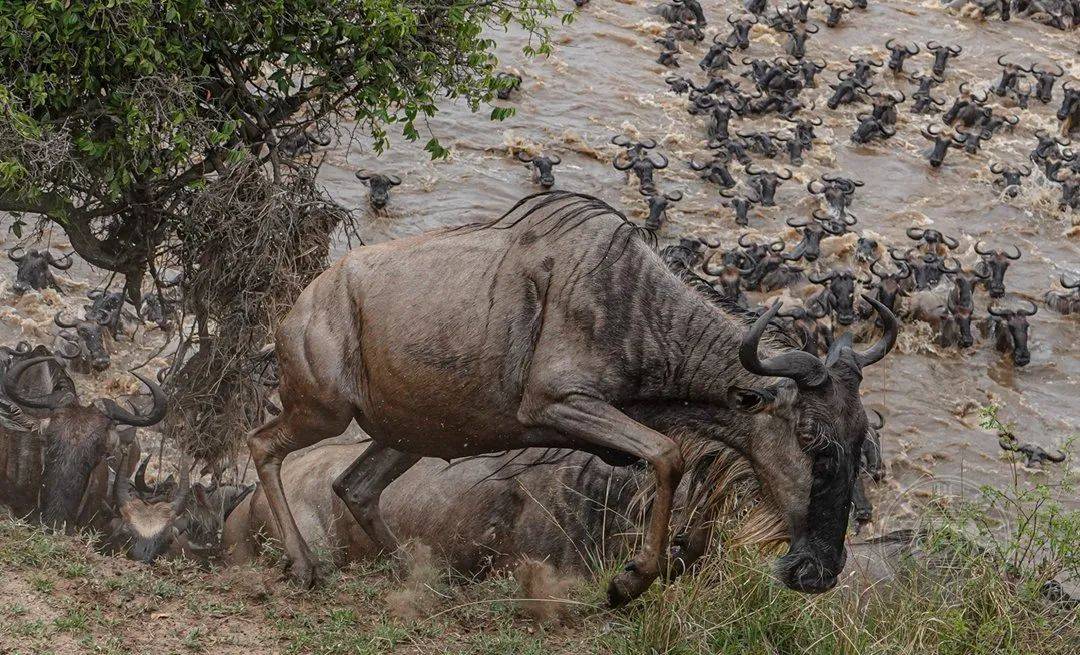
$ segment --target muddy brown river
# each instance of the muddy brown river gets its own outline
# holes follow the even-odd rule
[[[1019,369],[976,329],[976,344],[968,349],[935,347],[927,330],[906,323],[899,346],[883,365],[872,368],[863,384],[864,403],[886,415],[882,446],[890,474],[869,492],[889,517],[907,518],[928,486],[955,490],[1012,479],[994,435],[979,428],[977,407],[999,402],[1003,419],[1016,423],[1022,438],[1050,449],[1080,431],[1080,316],[1060,316],[1047,308],[1041,298],[1062,272],[1080,273],[1080,215],[1058,209],[1059,189],[1035,173],[1017,198],[1007,199],[991,183],[990,162],[1028,164],[1036,129],[1056,130],[1061,82],[1048,106],[1033,99],[1027,111],[990,95],[996,113],[1020,114],[1019,126],[1001,131],[974,156],[953,149],[939,170],[928,166],[921,129],[941,116],[913,115],[909,108],[913,84],[882,69],[875,78],[875,90],[896,89],[906,92],[894,138],[864,147],[848,140],[865,103],[825,109],[828,87],[853,53],[887,59],[886,39],[962,45],[963,55],[951,61],[938,95],[953,99],[961,81],[985,90],[999,79],[998,55],[1022,64],[1058,62],[1074,80],[1080,79],[1080,33],[1059,31],[1027,20],[979,22],[948,13],[936,1],[870,0],[869,10],[853,10],[836,29],[825,28],[823,2],[810,13],[822,29],[808,41],[806,56],[828,60],[817,87],[800,96],[818,107],[800,114],[824,119],[805,164],[778,190],[775,207],[752,210],[749,230],[737,226],[712,185],[702,182],[685,162],[707,155],[705,117],[687,114],[687,97],[670,93],[663,79],[673,72],[704,80],[698,63],[714,33],[730,31],[724,17],[742,4],[702,0],[709,21],[705,45],[681,42],[680,69],[672,71],[656,63],[659,46],[653,43],[667,25],[646,10],[655,0],[591,0],[572,24],[554,29],[555,54],[531,60],[521,55],[525,34],[497,35],[502,66],[523,76],[521,89],[502,105],[516,107],[517,115],[498,124],[449,102],[428,127],[453,153],[448,161],[432,162],[420,144],[395,137],[390,151],[377,156],[364,136],[343,134],[325,153],[320,179],[339,203],[362,210],[361,237],[370,244],[436,227],[496,217],[524,195],[541,190],[515,152],[558,154],[563,161],[555,170],[557,188],[595,194],[641,221],[646,208],[636,182],[610,165],[619,149],[608,142],[617,133],[654,138],[672,165],[656,175],[660,190],[684,192],[661,231],[662,242],[687,234],[718,237],[730,248],[741,233],[793,237],[785,218],[810,215],[819,203],[806,192],[806,182],[828,171],[864,180],[851,209],[860,218],[856,229],[903,249],[915,244],[903,234],[909,226],[931,226],[961,241],[956,254],[969,267],[977,261],[972,247],[978,239],[1000,249],[1015,243],[1023,257],[1009,268],[1005,284],[1014,297],[1036,300],[1040,310],[1031,320],[1031,363]],[[0,342],[52,334],[52,310],[77,300],[30,295],[16,303],[9,291],[11,267],[5,269],[0,317]],[[366,188],[352,176],[359,167],[402,177],[385,211],[369,209]],[[751,47],[733,57],[771,58],[783,54],[783,39],[762,24],[751,31]],[[143,361],[161,343],[158,335],[116,345],[121,366]],[[853,239],[830,239],[817,270],[848,264]],[[65,277],[78,293],[108,276],[76,267]],[[772,116],[732,120],[733,129],[778,129],[789,125]],[[95,390],[126,388],[129,382],[114,373],[87,382]],[[925,49],[905,63],[906,71],[928,71],[933,60]],[[989,298],[982,289],[976,293],[976,317],[985,318]],[[755,155],[755,161],[772,169],[779,163]],[[15,241],[4,229],[5,248]],[[746,177],[733,165],[736,180]],[[890,527],[880,520],[873,531]]]

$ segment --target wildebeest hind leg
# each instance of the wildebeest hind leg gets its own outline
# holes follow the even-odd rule
[[[352,515],[372,541],[385,552],[395,553],[399,544],[382,519],[379,503],[383,490],[421,459],[414,455],[373,443],[333,482],[333,490],[344,502]]]
[[[287,454],[311,444],[342,434],[351,419],[349,415],[335,417],[325,411],[307,410],[286,404],[285,411],[248,434],[247,441],[258,476],[283,542],[283,546],[289,562],[289,576],[296,582],[305,587],[312,587],[315,581],[315,569],[314,560],[308,546],[300,532],[287,502],[280,475],[281,462]]]

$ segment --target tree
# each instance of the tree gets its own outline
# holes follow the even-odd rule
[[[139,279],[156,245],[166,238],[190,199],[189,192],[245,155],[262,157],[279,181],[287,165],[276,145],[282,135],[302,130],[329,117],[348,117],[374,133],[378,148],[386,145],[386,126],[397,122],[408,139],[420,138],[416,122],[435,113],[439,96],[465,98],[475,109],[492,98],[495,43],[484,35],[485,27],[517,25],[537,35],[537,52],[548,47],[543,19],[554,11],[554,0],[262,0],[257,2],[197,0],[50,0],[0,3],[0,210],[41,214],[64,227],[76,251],[91,264]],[[446,153],[434,137],[426,145],[436,158]]]
[[[282,310],[325,265],[330,233],[350,216],[315,184],[316,163],[309,157],[291,157],[278,145],[289,136],[346,119],[373,133],[377,149],[387,146],[387,129],[396,125],[407,139],[419,139],[423,120],[436,112],[439,98],[461,98],[475,110],[491,100],[499,84],[489,28],[522,28],[534,37],[527,54],[548,51],[546,19],[556,11],[552,0],[40,0],[0,3],[0,211],[16,212],[15,230],[22,229],[22,214],[36,214],[63,227],[77,253],[92,265],[125,275],[127,297],[138,305],[144,276],[164,263],[182,269],[186,304],[194,311],[201,358],[184,379],[194,399],[180,424],[200,440],[216,424],[229,425],[223,405],[252,395],[237,390],[251,382],[244,366]],[[425,145],[434,158],[447,154],[434,136]],[[214,445],[201,453],[209,460],[222,451]],[[509,110],[493,109],[492,118],[509,116]],[[236,426],[228,427],[228,439],[236,441]]]

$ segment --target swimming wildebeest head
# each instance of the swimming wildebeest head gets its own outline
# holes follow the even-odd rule
[[[1051,290],[1046,293],[1045,300],[1048,307],[1061,314],[1067,314],[1080,313],[1080,275],[1075,276],[1071,279],[1063,273],[1058,280],[1064,291]]]
[[[729,138],[729,124],[732,114],[739,110],[725,99],[718,100],[713,96],[701,94],[695,97],[690,114],[708,113],[709,121],[707,128],[707,133],[710,140],[721,140]]]
[[[942,76],[950,59],[957,57],[962,53],[963,49],[961,46],[945,45],[939,44],[934,41],[930,41],[926,46],[927,50],[933,54],[934,58],[934,63],[932,69],[933,73],[938,76]]]
[[[857,238],[854,255],[855,259],[860,262],[867,263],[871,263],[879,258],[879,250],[880,246],[877,240],[870,237],[861,236]]]
[[[59,258],[54,257],[48,250],[24,249],[20,247],[14,247],[8,251],[8,258],[17,264],[16,278],[11,290],[17,295],[21,295],[30,289],[39,290],[49,287],[59,289],[52,274],[49,269],[50,266],[60,270],[67,270],[73,264],[71,253]]]
[[[722,205],[733,210],[736,224],[742,226],[748,226],[748,213],[753,206],[759,202],[756,198],[743,195],[736,194],[726,189],[720,189],[720,195],[726,199],[720,202]]]
[[[692,159],[688,160],[688,164],[692,170],[699,172],[702,179],[717,185],[722,189],[729,189],[735,187],[737,183],[732,176],[728,168],[730,160],[730,155],[726,152],[720,151],[708,161],[704,163],[699,163]]]
[[[1019,82],[1025,73],[1033,73],[1032,67],[1025,67],[1009,62],[1004,61],[1006,55],[1001,55],[997,60],[998,65],[1002,67],[1002,73],[997,85],[993,88],[993,92],[1000,97],[1004,97],[1011,91],[1016,89]]]
[[[790,169],[784,168],[779,172],[769,171],[756,166],[751,163],[743,168],[750,177],[748,184],[756,195],[755,200],[764,206],[775,206],[775,194],[777,189],[783,182],[791,179],[793,174]]]
[[[947,298],[946,307],[952,316],[955,324],[959,331],[960,346],[967,348],[974,344],[974,340],[971,330],[971,323],[974,310],[974,289],[977,284],[986,280],[987,274],[977,268],[969,271],[961,268],[950,273],[954,285]]]
[[[1016,167],[995,162],[990,165],[990,171],[996,175],[1000,176],[1000,180],[995,180],[995,184],[1001,186],[1008,197],[1014,197],[1018,194],[1022,184],[1022,178],[1030,176],[1032,172],[1031,168],[1025,165]]]
[[[699,67],[706,72],[710,73],[727,70],[732,67],[735,63],[731,56],[731,50],[732,46],[718,34],[713,37],[713,42],[709,49],[699,63]]]
[[[905,232],[907,237],[917,242],[917,247],[925,251],[941,254],[943,248],[954,250],[959,247],[959,242],[954,238],[944,234],[938,230],[930,228],[909,227]]]
[[[833,28],[838,26],[845,13],[853,9],[854,5],[846,0],[825,0],[825,3],[829,8],[826,21],[826,27]]]
[[[823,285],[826,289],[826,298],[830,309],[835,312],[837,321],[841,325],[851,325],[855,318],[854,306],[856,275],[849,269],[830,270],[824,274],[811,273],[808,278],[811,283]],[[860,280],[865,285],[869,280]]]
[[[906,95],[900,91],[895,91],[886,93],[879,92],[870,94],[870,98],[872,105],[872,116],[884,125],[891,126],[895,125],[897,118],[896,106],[906,100]]]
[[[880,68],[884,65],[882,62],[867,56],[861,56],[849,55],[848,61],[855,65],[849,73],[853,78],[864,84],[869,84],[876,73],[875,69]]]
[[[1047,177],[1054,182],[1058,182],[1061,186],[1062,195],[1059,201],[1059,207],[1064,211],[1067,207],[1076,210],[1080,210],[1080,168],[1075,163],[1069,168],[1059,168],[1050,173]]]
[[[509,100],[514,92],[521,88],[522,78],[519,74],[508,72],[500,72],[495,76],[496,86],[496,95],[501,100]]]
[[[860,121],[850,138],[853,143],[860,144],[866,144],[876,140],[882,140],[887,139],[895,135],[896,130],[888,125],[885,121],[877,118],[871,113],[859,113],[856,118]]]
[[[1029,155],[1032,162],[1042,167],[1047,176],[1052,175],[1061,162],[1070,158],[1071,153],[1063,147],[1071,144],[1071,140],[1047,132],[1042,129],[1035,132],[1037,143]]]
[[[854,102],[858,97],[859,91],[866,92],[872,86],[868,83],[862,82],[856,79],[848,71],[841,71],[838,75],[838,83],[829,85],[834,91],[827,101],[827,108],[835,110],[842,104],[848,104]]]
[[[1018,309],[1004,309],[991,305],[987,311],[994,317],[993,326],[996,347],[999,352],[1012,352],[1012,362],[1017,366],[1026,366],[1030,361],[1031,357],[1028,345],[1029,329],[1028,318],[1037,313],[1038,307],[1032,302],[1026,301],[1029,307]]]
[[[864,186],[864,181],[846,178],[827,173],[822,175],[820,180],[811,180],[807,185],[807,189],[810,194],[821,197],[825,202],[831,215],[839,217],[846,215],[854,194],[857,188]]]
[[[1035,95],[1042,103],[1047,104],[1052,101],[1053,88],[1056,80],[1064,75],[1064,69],[1059,65],[1055,63],[1055,69],[1039,68],[1033,67],[1031,71],[1036,79]]]
[[[814,128],[822,124],[822,119],[814,117],[809,119],[803,118],[787,118],[786,120],[794,125],[794,138],[789,140],[787,145],[792,165],[801,165],[802,161],[801,153],[812,149],[813,141],[816,136]]]
[[[61,310],[54,315],[54,322],[61,330],[58,335],[65,344],[58,352],[65,358],[71,360],[79,372],[104,371],[110,366],[111,360],[104,344],[104,332],[109,323],[109,316],[100,312],[87,315],[82,319],[67,319]]]
[[[114,338],[118,338],[123,318],[123,309],[125,300],[123,291],[113,291],[97,289],[93,289],[87,292],[87,298],[93,302],[89,305],[84,306],[84,316],[104,316],[106,325]]]
[[[1058,120],[1062,122],[1062,129],[1065,134],[1069,134],[1074,131],[1080,129],[1080,86],[1073,86],[1071,79],[1062,85],[1062,89],[1064,93],[1062,103],[1056,115]]]
[[[355,173],[355,177],[362,182],[368,185],[370,190],[369,197],[369,201],[372,207],[378,210],[384,208],[387,204],[389,200],[390,189],[394,186],[400,185],[402,182],[401,178],[395,175],[385,175],[377,173],[371,173],[365,170],[360,170]]]
[[[678,75],[670,75],[665,78],[665,82],[673,93],[680,95],[689,92],[692,82],[690,78]]]
[[[785,254],[784,258],[790,261],[804,259],[808,262],[815,262],[821,255],[821,242],[831,236],[836,236],[819,222],[808,218],[791,217],[786,220],[786,224],[790,227],[795,228],[802,238],[791,253]]]
[[[813,0],[797,0],[793,3],[789,3],[787,6],[788,11],[795,20],[801,23],[806,23],[808,20],[808,13],[811,8],[813,8]]]
[[[294,157],[315,152],[317,146],[328,146],[332,140],[332,132],[324,126],[317,124],[295,129],[289,133],[282,136],[277,146],[281,153],[289,157]]]
[[[18,405],[47,412],[35,428],[42,434],[44,445],[42,484],[41,518],[45,524],[57,528],[66,525],[69,529],[74,528],[79,508],[91,474],[106,454],[112,444],[120,441],[117,431],[118,426],[146,427],[158,423],[166,413],[166,398],[158,385],[135,373],[137,378],[150,389],[153,399],[152,408],[144,415],[132,414],[110,399],[103,399],[87,405],[80,404],[71,379],[64,376],[49,394],[32,398],[23,396],[18,387],[22,375],[35,365],[56,361],[51,357],[35,357],[17,363],[8,370],[3,379],[4,393]]]
[[[793,26],[786,31],[788,35],[788,39],[785,45],[785,52],[790,55],[799,59],[805,58],[806,52],[806,43],[810,36],[817,33],[819,30],[818,25],[811,24],[803,26]]]
[[[543,188],[548,189],[552,188],[555,184],[554,167],[561,163],[561,158],[557,155],[540,155],[534,156],[520,151],[515,154],[518,160],[528,164],[533,168],[536,179]]]
[[[829,333],[828,327],[818,321],[828,315],[828,309],[819,303],[808,303],[806,307],[796,306],[782,309],[778,314],[778,316],[789,320],[793,329],[804,338],[802,350],[815,355],[819,354],[820,349],[826,342],[826,337]]]
[[[886,66],[894,73],[899,74],[903,72],[903,66],[906,59],[919,53],[920,49],[918,45],[914,43],[909,44],[899,43],[892,37],[886,41],[885,47],[890,51],[890,56]]]
[[[827,68],[827,62],[822,58],[819,63],[809,58],[804,58],[799,61],[798,67],[803,79],[803,85],[807,88],[816,88],[816,75]]]
[[[912,268],[905,261],[898,261],[896,271],[886,271],[880,260],[876,259],[871,264],[870,271],[878,280],[870,284],[869,289],[878,301],[895,313],[898,311],[898,303],[900,298],[907,295],[906,281],[912,276]]]
[[[1016,245],[1011,246],[1011,250],[997,250],[985,248],[981,241],[975,243],[975,251],[983,258],[979,265],[982,273],[987,275],[985,282],[989,295],[993,298],[999,298],[1005,295],[1004,277],[1011,261],[1018,260],[1021,256],[1020,249]]]
[[[911,80],[919,85],[917,89],[912,95],[913,100],[912,109],[913,113],[921,114],[934,113],[946,103],[945,99],[935,97],[932,92],[933,87],[942,83],[943,79],[933,75],[924,75],[920,73],[915,73],[910,76]]]
[[[683,197],[682,191],[674,191],[661,194],[657,193],[653,194],[646,194],[648,205],[648,216],[645,223],[646,229],[655,231],[660,229],[660,228],[667,218],[667,211],[673,203],[680,201]]]
[[[972,127],[983,120],[990,108],[983,105],[988,100],[988,93],[984,92],[981,96],[972,91],[968,86],[966,82],[962,82],[959,87],[959,93],[952,105],[943,115],[943,121],[947,124],[952,125],[958,122],[965,127]]]
[[[731,13],[726,20],[732,26],[732,30],[728,38],[728,43],[733,47],[743,50],[749,48],[749,33],[752,26],[757,24],[758,20],[757,16],[751,15],[737,16]]]
[[[932,167],[936,168],[941,166],[949,148],[958,148],[963,147],[963,140],[954,131],[950,132],[944,130],[939,126],[935,124],[929,124],[920,132],[925,138],[933,142],[933,146],[928,154],[929,162]]]
[[[661,153],[656,153],[656,160],[651,153],[646,153],[639,156],[628,155],[627,160],[621,164],[618,155],[613,161],[613,166],[620,171],[632,171],[637,177],[639,181],[639,190],[642,194],[649,195],[654,194],[656,189],[653,171],[666,169],[669,164],[668,158]]]

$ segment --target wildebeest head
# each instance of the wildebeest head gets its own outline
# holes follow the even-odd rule
[[[87,298],[93,302],[89,305],[84,307],[84,313],[88,316],[105,316],[105,323],[114,337],[118,336],[122,319],[122,312],[125,301],[123,291],[113,291],[94,289],[87,292]]]
[[[797,0],[792,3],[788,3],[787,8],[789,13],[795,20],[801,23],[806,23],[808,20],[808,13],[811,8],[813,8],[813,0]]]
[[[879,258],[879,243],[875,239],[868,237],[861,236],[857,238],[854,255],[856,260],[865,263],[871,263]]]
[[[852,198],[857,188],[864,186],[864,182],[860,180],[841,177],[826,173],[822,175],[821,180],[811,180],[807,185],[807,189],[810,194],[821,197],[825,202],[831,215],[841,217],[846,214]]]
[[[325,126],[317,124],[313,126],[298,127],[291,132],[282,136],[277,146],[282,153],[289,157],[294,157],[315,152],[316,146],[328,146],[332,140],[332,132]]]
[[[1011,350],[1013,363],[1017,366],[1026,366],[1030,361],[1031,357],[1028,345],[1029,333],[1029,325],[1028,318],[1037,313],[1038,308],[1034,303],[1027,301],[1029,307],[1018,309],[1004,309],[991,305],[987,311],[996,319],[994,328],[997,336],[997,348],[1003,352]]]
[[[850,73],[852,77],[861,83],[868,84],[877,72],[873,69],[883,67],[883,63],[870,57],[862,56],[849,55],[848,61],[855,65]]]
[[[950,147],[955,148],[963,146],[963,141],[955,132],[951,133],[945,131],[935,124],[929,124],[921,132],[924,137],[933,142],[933,146],[928,155],[930,165],[935,168],[940,167]]]
[[[519,89],[522,83],[522,78],[519,74],[508,72],[500,72],[495,76],[495,80],[497,89],[496,94],[500,100],[509,100],[512,93]]]
[[[1062,88],[1064,93],[1062,103],[1056,115],[1058,119],[1063,122],[1064,131],[1067,133],[1080,126],[1080,86],[1073,87],[1070,81],[1063,84]]]
[[[860,91],[866,92],[870,87],[870,84],[857,80],[846,71],[842,71],[838,76],[838,83],[828,85],[833,89],[833,93],[826,102],[828,108],[835,110],[842,104],[847,104],[855,101]]]
[[[1015,89],[1020,79],[1024,74],[1033,72],[1031,68],[1004,61],[1005,55],[1000,55],[997,62],[1002,68],[1002,73],[998,82],[993,91],[998,97],[1003,97],[1011,90]]]
[[[533,156],[520,151],[516,154],[518,160],[531,165],[535,173],[536,179],[543,188],[548,189],[552,188],[555,183],[553,168],[561,163],[561,158],[557,155],[541,155]]]
[[[729,189],[734,187],[737,183],[731,175],[728,166],[730,159],[730,155],[722,151],[705,163],[699,163],[692,159],[688,160],[688,164],[692,170],[699,172],[701,179],[708,181],[719,186],[723,189]]]
[[[613,162],[613,166],[620,171],[632,170],[639,180],[639,191],[647,196],[656,192],[654,176],[654,171],[665,169],[669,164],[668,158],[661,153],[656,153],[656,160],[652,154],[646,154],[636,157],[630,156],[625,163],[620,163],[618,156]]]
[[[886,66],[894,73],[899,74],[903,71],[903,66],[906,59],[919,53],[920,49],[918,45],[914,43],[908,44],[898,43],[892,37],[886,41],[885,47],[890,51],[890,56]]]
[[[1045,298],[1047,305],[1053,310],[1066,315],[1080,312],[1080,276],[1076,276],[1071,279],[1063,273],[1059,278],[1059,282],[1064,291],[1058,291],[1052,290],[1047,292]]]
[[[807,278],[813,283],[822,285],[826,287],[829,306],[836,314],[837,322],[841,325],[851,325],[855,320],[854,304],[856,276],[850,269],[831,270],[824,274],[811,273]]]
[[[885,125],[895,125],[897,118],[896,106],[906,100],[906,95],[900,91],[885,93],[875,93],[870,95],[872,106],[872,116],[880,121]]]
[[[74,529],[81,499],[86,490],[90,474],[106,454],[112,444],[120,442],[117,426],[145,427],[156,424],[165,416],[166,398],[160,387],[153,382],[135,374],[150,390],[153,398],[153,406],[146,415],[133,414],[123,409],[110,399],[103,399],[87,405],[80,404],[70,377],[62,376],[51,392],[45,395],[31,398],[21,395],[19,387],[20,377],[34,365],[56,361],[52,356],[29,358],[12,366],[3,377],[4,393],[20,406],[47,411],[46,417],[40,420],[36,428],[42,435],[44,446],[41,501],[41,520],[56,529],[65,526]]]
[[[727,21],[732,27],[732,31],[728,37],[728,43],[733,47],[743,50],[749,48],[749,34],[751,27],[758,23],[758,19],[755,15],[739,16],[732,14],[727,17]]]
[[[667,219],[667,211],[672,203],[680,201],[683,197],[682,191],[674,191],[661,194],[646,194],[648,205],[648,216],[645,223],[645,227],[650,230],[659,230],[662,225]]]
[[[829,8],[826,21],[826,26],[830,28],[836,27],[841,21],[843,15],[852,9],[854,5],[846,0],[825,0],[825,3]]]
[[[369,201],[372,207],[376,209],[381,209],[385,207],[389,200],[390,189],[394,186],[400,185],[402,182],[401,178],[395,175],[386,175],[360,170],[355,173],[356,178],[368,185],[370,190],[369,197]]]
[[[971,323],[974,310],[974,290],[975,286],[986,279],[986,274],[977,269],[970,271],[961,269],[951,273],[953,287],[948,296],[946,306],[951,314],[960,334],[960,345],[965,348],[973,345],[974,341],[971,330]]]
[[[845,542],[852,492],[869,423],[858,394],[864,368],[882,359],[894,345],[899,328],[895,316],[875,299],[865,298],[878,312],[884,327],[882,338],[864,352],[854,351],[849,334],[835,341],[825,361],[802,350],[786,352],[761,360],[757,343],[782,306],[778,302],[758,318],[743,340],[739,353],[741,364],[752,374],[788,378],[765,388],[750,389],[734,386],[729,391],[730,404],[739,411],[753,413],[757,418],[756,434],[771,440],[772,447],[754,449],[769,458],[753,462],[764,490],[777,507],[785,508],[791,541],[788,553],[778,560],[776,574],[791,589],[806,592],[823,592],[833,587],[846,561]]]
[[[959,247],[959,242],[954,238],[944,234],[938,230],[930,228],[909,227],[905,232],[909,239],[916,241],[919,248],[931,252],[939,254],[946,248],[950,250],[954,250]]]
[[[775,194],[778,187],[784,182],[792,178],[791,169],[783,168],[781,172],[775,172],[762,169],[751,163],[743,167],[747,174],[751,176],[748,184],[756,195],[755,201],[765,206],[775,206]]]
[[[1004,277],[1011,261],[1017,260],[1022,256],[1018,247],[1014,245],[1010,249],[1001,251],[985,248],[980,240],[975,245],[975,251],[983,258],[980,263],[981,271],[985,276],[985,282],[989,295],[993,298],[999,298],[1005,295]]]
[[[821,243],[824,239],[834,235],[829,232],[818,222],[812,219],[791,217],[787,219],[786,224],[799,232],[802,238],[791,253],[785,254],[784,258],[790,261],[804,259],[808,262],[815,262],[821,255]]]
[[[187,505],[190,489],[190,480],[188,466],[181,464],[179,485],[171,484],[171,479],[162,484],[151,487],[145,483],[145,470],[150,458],[148,455],[137,470],[135,484],[120,472],[125,470],[122,459],[114,479],[112,498],[117,515],[111,523],[109,539],[114,547],[125,552],[131,559],[148,564],[168,551],[174,540],[177,532],[176,525]]]
[[[779,317],[789,319],[793,328],[802,335],[804,340],[802,349],[806,352],[818,355],[820,341],[819,336],[824,330],[824,326],[820,325],[818,320],[828,315],[828,309],[816,303],[807,303],[807,307],[797,306],[783,309],[778,313]]]
[[[943,75],[947,64],[950,58],[954,58],[959,56],[963,50],[962,46],[944,45],[931,41],[926,44],[927,50],[933,53],[934,59],[932,70],[935,75],[939,76]]]
[[[39,290],[56,285],[49,268],[51,266],[62,271],[70,268],[73,262],[70,253],[60,258],[56,258],[48,250],[25,249],[17,247],[8,250],[8,257],[18,265],[15,280],[11,290],[17,295],[21,295],[30,289]]]
[[[897,270],[891,272],[884,269],[884,266],[879,266],[879,260],[874,260],[871,264],[871,273],[879,279],[869,286],[878,301],[895,313],[898,309],[897,305],[900,298],[907,295],[904,282],[912,276],[912,268],[905,262],[897,262]]]
[[[748,226],[748,212],[758,201],[754,198],[738,195],[725,189],[721,189],[719,194],[726,199],[721,201],[722,205],[733,210],[736,224],[742,226]]]
[[[1036,79],[1035,95],[1042,103],[1047,104],[1052,101],[1053,88],[1056,80],[1064,75],[1064,69],[1059,65],[1055,63],[1055,70],[1033,67],[1032,72]]]
[[[885,139],[889,138],[895,134],[895,129],[890,127],[883,121],[868,113],[861,113],[856,116],[860,122],[854,131],[851,136],[851,142],[858,144],[865,144],[878,139]]]
[[[785,48],[785,52],[790,55],[799,59],[805,58],[806,52],[806,43],[810,36],[817,33],[819,29],[816,25],[812,24],[798,27],[793,27],[787,30],[788,38]]]
[[[110,366],[111,360],[104,344],[104,331],[108,324],[109,317],[102,313],[91,314],[80,320],[68,320],[61,311],[54,316],[54,323],[61,328],[60,337],[75,348],[67,351],[61,351],[61,355],[69,359],[79,359],[90,368],[96,371],[104,371]]]
[[[1014,197],[1018,194],[1022,184],[1022,178],[1030,176],[1032,171],[1030,167],[1023,165],[1015,167],[994,162],[990,166],[990,171],[996,175],[1000,176],[1000,180],[996,181],[1004,190],[1007,196]]]

